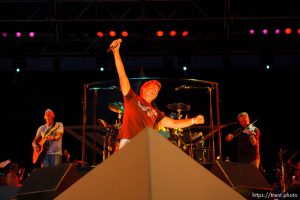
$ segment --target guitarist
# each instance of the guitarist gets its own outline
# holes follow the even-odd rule
[[[40,126],[37,131],[34,139],[32,143],[33,149],[34,147],[33,154],[33,163],[37,167],[43,167],[60,165],[62,162],[62,137],[64,130],[63,123],[54,121],[55,116],[54,112],[50,109],[47,109],[45,112],[44,117],[46,124]]]

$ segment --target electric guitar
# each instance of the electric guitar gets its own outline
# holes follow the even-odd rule
[[[1,162],[0,163],[0,168],[3,168],[11,162],[9,159],[8,160]]]
[[[48,131],[47,130],[43,138],[38,142],[39,147],[40,147],[38,152],[35,147],[33,151],[33,156],[32,160],[33,164],[39,165],[40,164],[41,164],[48,150],[49,146],[49,141],[45,138],[47,138],[47,136],[51,135],[55,130],[59,128],[59,124],[57,124],[53,127]]]

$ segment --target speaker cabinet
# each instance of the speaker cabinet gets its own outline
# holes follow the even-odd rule
[[[9,186],[5,185],[1,186],[0,184],[0,200],[6,200],[15,199],[16,193],[19,189],[18,187],[14,186]]]
[[[81,176],[76,168],[72,165],[67,165],[62,165],[50,167],[38,168],[33,169],[31,173],[24,182],[22,187],[18,191],[16,194],[16,198],[19,200],[30,200],[34,199],[45,200],[52,199],[62,192],[79,179]]]
[[[242,195],[248,199],[251,199],[255,193],[261,193],[269,191],[272,189],[270,185],[266,180],[259,170],[254,166],[248,164],[231,162],[221,161],[216,161],[211,168],[211,172],[218,177],[224,182]]]

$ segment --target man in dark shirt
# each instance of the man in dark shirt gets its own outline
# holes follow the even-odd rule
[[[225,139],[228,142],[232,141],[235,137],[237,138],[238,148],[238,162],[252,164],[259,168],[260,164],[260,136],[261,134],[259,129],[250,123],[250,119],[249,115],[245,112],[240,112],[237,116],[238,121],[241,127],[232,133],[228,134]]]

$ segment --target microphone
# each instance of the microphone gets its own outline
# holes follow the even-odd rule
[[[182,89],[186,89],[186,90],[194,88],[193,86],[182,85],[177,87],[176,86],[175,91],[177,91]]]
[[[115,45],[113,45],[109,47],[106,51],[108,53],[113,50],[113,49],[117,47],[118,44]],[[116,40],[117,42],[118,43],[122,43],[122,39],[120,38]]]
[[[97,87],[91,88],[88,90],[114,90],[119,88],[115,86],[109,86],[107,87]]]
[[[177,87],[176,86],[175,91],[177,91],[182,89],[186,86],[184,85],[182,85]]]
[[[111,86],[109,87],[105,88],[109,90],[119,89],[115,86]]]
[[[205,89],[210,89],[210,87],[202,87],[194,86],[183,85],[176,87],[175,90],[176,91],[183,89],[188,90],[196,89],[200,89],[205,90],[203,89],[207,90]],[[214,87],[211,88],[214,89]]]

